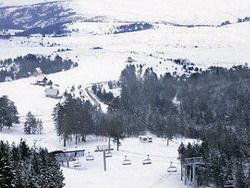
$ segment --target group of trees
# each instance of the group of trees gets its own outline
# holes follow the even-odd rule
[[[106,136],[113,139],[117,144],[117,150],[119,149],[120,141],[124,136],[124,128],[122,118],[114,112],[110,112],[107,114],[102,113],[98,108],[93,106],[89,101],[85,101],[79,98],[74,98],[71,94],[67,94],[63,103],[58,103],[54,109],[53,115],[56,128],[58,134],[63,140],[65,147],[67,142],[75,140],[75,144],[81,141],[86,141],[86,136],[93,134],[101,136]]]
[[[19,123],[19,119],[18,114],[16,107],[12,101],[7,98],[9,97],[5,96],[1,96],[3,97],[0,97],[0,130],[1,132],[4,127],[8,127],[8,128],[12,127],[14,123]]]
[[[149,130],[159,136],[171,139],[173,135],[176,131],[176,126],[180,120],[178,116],[178,109],[175,103],[173,103],[173,99],[176,97],[177,91],[177,85],[176,87],[177,80],[169,74],[167,74],[159,79],[152,69],[147,69],[142,75],[142,70],[136,70],[135,66],[131,65],[126,67],[126,69],[122,71],[120,79],[121,89],[121,95],[119,100],[114,100],[110,108],[111,111],[115,111],[123,116],[124,122],[126,126],[127,133],[131,135],[137,135]]]
[[[13,101],[11,101],[7,96],[3,96],[1,97],[0,98],[0,132],[5,127],[9,128],[13,126],[13,124],[18,123],[20,123],[17,109]],[[42,121],[40,119],[36,119],[34,115],[30,112],[28,112],[24,125],[24,133],[29,134],[40,134],[42,133],[43,125]]]
[[[217,187],[223,187],[227,184],[234,184],[238,188],[248,188],[250,184],[249,152],[249,144],[242,140],[237,135],[232,129],[228,129],[224,127],[214,127],[207,130],[206,131],[207,136],[202,135],[203,139],[201,144],[192,144],[188,143],[186,146],[182,143],[179,147],[178,151],[179,153],[179,158],[184,165],[185,161],[184,158],[199,157],[203,157],[205,164],[197,168],[197,174],[198,184],[201,185]],[[188,174],[192,173],[192,167],[187,167]]]
[[[80,141],[85,141],[86,139],[86,135],[91,134],[94,132],[93,124],[92,113],[95,110],[93,106],[87,101],[82,101],[82,100],[78,98],[74,98],[69,94],[67,94],[65,100],[62,104],[58,103],[54,109],[53,117],[54,119],[58,135],[61,136],[64,142],[64,146],[66,146],[67,141],[73,139],[74,136],[75,140],[75,144],[76,144]]]
[[[36,55],[30,54],[29,54],[25,56],[20,56],[14,59],[9,58],[9,59],[4,60],[0,60],[0,67],[2,67],[0,73],[0,82],[4,82],[6,77],[10,77],[13,79],[17,79],[31,76],[31,73],[32,75],[38,66],[41,69],[44,74],[48,74],[62,71],[63,70],[68,70],[73,67],[71,66],[76,66],[78,65],[71,60],[63,60],[62,57],[61,57],[57,55],[55,58]]]
[[[103,86],[93,85],[92,88],[93,93],[104,103],[106,104],[110,104],[114,99],[114,96],[112,92],[106,92],[106,90],[101,87]]]
[[[30,112],[28,112],[24,125],[24,133],[27,134],[42,134],[43,124],[41,120],[40,119],[36,119],[34,115]]]
[[[47,149],[37,148],[29,148],[25,142],[21,141],[19,145],[10,144],[0,141],[0,188],[16,188],[14,187],[22,188],[31,188],[38,187],[45,188],[50,187],[57,188],[61,188],[65,185],[63,182],[64,178],[60,169],[60,167],[56,160],[54,156],[48,153]]]

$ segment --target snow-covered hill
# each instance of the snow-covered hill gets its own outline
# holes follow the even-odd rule
[[[193,62],[195,67],[205,69],[211,66],[220,66],[229,67],[250,62],[250,22],[236,23],[238,18],[250,17],[250,0],[244,0],[138,0],[83,0],[74,0],[54,2],[42,0],[10,0],[6,1],[0,0],[0,20],[8,19],[5,24],[15,24],[20,27],[14,28],[23,30],[38,27],[42,27],[62,22],[69,33],[61,37],[51,37],[54,35],[31,35],[27,37],[12,37],[8,39],[0,39],[0,59],[12,58],[30,53],[48,55],[59,55],[65,58],[69,58],[78,63],[79,67],[72,70],[49,75],[46,76],[59,86],[61,92],[73,85],[87,87],[91,83],[113,80],[118,80],[121,71],[128,63],[128,57],[132,58],[137,66],[141,65],[145,68],[152,67],[160,75],[170,72],[177,75],[185,73],[183,66],[176,64],[174,60],[180,58]],[[16,104],[21,117],[21,123],[10,130],[4,130],[0,135],[1,140],[17,141],[24,137],[31,144],[35,143],[51,150],[61,148],[62,144],[56,134],[51,114],[58,100],[46,98],[43,87],[31,85],[35,78],[27,78],[19,80],[0,84],[0,95],[8,95]],[[164,163],[159,162],[153,167],[159,170],[144,169],[138,166],[132,168],[128,171],[122,170],[127,176],[122,179],[128,183],[126,187],[136,187],[136,182],[149,178],[147,182],[143,182],[137,187],[161,187],[157,182],[163,177],[162,185],[166,187],[180,187],[179,176],[172,176],[165,181],[164,177],[165,169],[159,169]],[[86,181],[86,187],[97,187],[101,184],[92,184],[98,178],[85,181],[81,177],[93,177],[97,173],[101,181],[109,181],[116,174],[123,156],[121,153],[116,153],[114,158],[116,166],[106,175],[99,169],[94,166],[88,166],[83,172],[70,169],[64,169],[67,187],[74,188]],[[24,135],[22,130],[24,117],[29,110],[44,121],[44,134],[37,137]],[[134,153],[137,149],[144,153],[145,148],[138,148],[138,144],[132,139],[125,142],[124,147],[132,148]],[[119,185],[120,180],[115,179],[111,184],[106,183],[106,187],[113,187]],[[176,145],[170,149],[174,149],[170,157],[177,158]],[[215,27],[228,20],[233,23],[222,27]],[[162,147],[162,143],[158,140],[154,151]],[[131,169],[136,171],[137,175],[131,174]],[[93,149],[95,143],[90,146],[82,145]],[[145,170],[145,176],[139,176]],[[11,34],[19,31],[10,30]],[[40,10],[39,14],[33,10]],[[70,49],[65,51],[60,49]],[[168,155],[166,150],[164,154]]]
[[[24,5],[28,5],[40,3],[51,2],[56,1],[54,0],[12,0],[4,1],[6,0],[2,0],[0,1],[0,5],[1,7],[8,6],[19,6],[19,5],[23,6]]]
[[[250,2],[247,0],[208,0],[199,1],[201,0],[136,0],[138,1],[129,0],[125,1],[121,0],[87,0],[83,1],[79,0],[65,0],[70,3],[69,6],[73,8],[76,12],[83,15],[92,17],[95,16],[105,16],[115,20],[126,21],[164,21],[182,24],[191,24],[214,25],[219,24],[227,20],[234,21],[238,18],[249,16]],[[45,2],[49,2],[53,0],[11,0],[5,1],[1,0],[0,5],[3,6],[31,4]]]

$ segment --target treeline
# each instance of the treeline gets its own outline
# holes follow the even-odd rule
[[[47,149],[29,148],[24,141],[21,141],[19,145],[10,144],[0,141],[0,188],[16,188],[14,187],[22,188],[32,188],[37,187],[46,188],[50,187],[57,188],[62,188],[64,185],[63,181],[64,179],[62,172],[59,165],[56,160],[54,156],[48,153]]]
[[[206,162],[205,173],[201,176],[206,179],[206,183],[218,187],[223,187],[228,177],[232,177],[239,187],[247,187],[249,179],[248,171],[249,173],[250,141],[250,71],[247,67],[237,66],[230,69],[226,69],[218,67],[212,67],[203,72],[180,77],[174,77],[168,74],[158,78],[152,69],[147,69],[143,75],[133,66],[129,66],[122,72],[120,81],[122,86],[121,97],[119,103],[119,107],[116,111],[122,113],[125,124],[129,129],[130,134],[137,134],[145,130],[149,130],[159,136],[171,139],[172,136],[177,134],[189,137],[203,140],[207,145],[206,151],[194,153],[186,157],[197,156],[203,156]]]
[[[106,104],[110,104],[114,99],[114,96],[112,92],[106,92],[106,90],[101,87],[103,86],[93,85],[92,88],[93,93],[104,103]]]
[[[58,56],[58,55],[54,58],[36,55],[32,54],[29,54],[25,56],[20,56],[16,58],[12,59],[11,58],[4,60],[0,60],[0,82],[4,82],[6,78],[6,77],[10,77],[13,80],[30,76],[37,70],[35,69],[39,67],[43,74],[47,74],[59,72],[64,70],[68,70],[74,66],[77,66],[77,63],[75,63],[71,60],[66,59],[66,60],[62,59],[62,57]]]
[[[117,103],[116,108],[110,108],[111,111],[116,111],[122,114],[127,120],[126,124],[131,127],[131,134],[137,134],[146,129],[151,131],[160,136],[165,132],[170,131],[162,131],[168,126],[172,126],[173,132],[190,137],[198,138],[200,130],[221,125],[234,129],[238,127],[249,131],[250,123],[250,119],[249,115],[250,109],[250,71],[248,68],[241,66],[234,67],[230,69],[226,69],[218,67],[212,67],[207,70],[200,73],[191,74],[190,76],[175,77],[167,74],[159,78],[151,69],[147,69],[143,75],[140,70],[136,70],[135,66],[131,65],[122,71],[120,79],[121,87],[121,95]]]

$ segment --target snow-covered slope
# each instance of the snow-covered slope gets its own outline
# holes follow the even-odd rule
[[[113,19],[123,21],[163,21],[181,24],[190,24],[213,25],[219,24],[227,20],[234,21],[238,18],[249,16],[250,5],[250,1],[246,0],[201,0],[203,1],[197,0],[136,0],[138,1],[130,0],[91,0],[66,0],[65,2],[70,2],[69,6],[75,10],[79,14],[92,17],[99,16],[105,16],[112,20]],[[0,4],[1,6],[20,5],[54,1],[52,0],[11,0],[5,1],[1,0]]]
[[[240,17],[248,16],[250,7],[250,1],[246,0],[202,0],[203,1],[197,0],[136,0],[138,1],[129,0],[125,1],[121,0],[112,1],[114,0],[91,0],[83,1],[73,0],[72,4],[75,10],[82,13],[92,15],[106,16],[111,17],[115,19],[135,21],[139,20],[148,21],[166,21],[173,22],[181,24],[217,24],[223,21],[228,20],[232,20],[236,19]]]
[[[0,0],[0,6],[15,6],[24,5],[28,5],[40,3],[51,2],[56,1],[54,0],[6,0],[8,1],[4,0]]]
[[[174,63],[174,59],[182,58],[188,59],[198,67],[204,69],[210,66],[220,66],[229,67],[250,62],[250,22],[236,24],[237,19],[250,16],[250,0],[245,0],[140,0],[72,0],[49,4],[60,8],[62,21],[71,21],[65,25],[71,33],[61,37],[34,35],[27,37],[14,37],[4,40],[0,39],[0,59],[12,58],[30,53],[55,56],[57,54],[65,58],[69,58],[77,62],[80,66],[72,70],[49,75],[46,76],[59,86],[61,93],[69,87],[81,85],[85,87],[92,83],[119,79],[120,72],[128,64],[127,60],[130,57],[135,60],[134,65],[143,65],[143,68],[152,67],[159,75],[169,72],[179,74],[184,74],[183,67]],[[46,98],[43,87],[31,85],[35,78],[27,78],[19,80],[0,84],[0,95],[8,95],[16,104],[21,117],[21,124],[9,130],[4,129],[0,135],[0,139],[18,142],[22,138],[26,138],[31,145],[35,143],[51,150],[61,148],[62,144],[56,134],[51,114],[58,100]],[[86,167],[83,171],[77,171],[70,169],[64,169],[67,187],[72,188],[79,187],[78,185],[85,184],[85,187],[99,187],[100,183],[95,185],[95,181],[106,181],[105,186],[110,188],[119,186],[121,180],[126,182],[123,187],[162,187],[181,187],[182,183],[179,182],[179,176],[171,176],[165,179],[165,162],[154,162],[153,170],[136,165],[128,170],[125,168],[118,172],[121,167],[120,163],[123,158],[123,153],[115,153],[111,170],[105,175],[100,168],[101,158],[97,156],[98,161],[93,166],[89,166],[83,162]],[[0,7],[9,6],[19,6],[19,7],[3,9],[10,10],[9,19],[17,10],[28,10],[25,19],[18,15],[14,15],[21,25],[28,21],[31,25],[23,25],[27,28],[53,24],[60,19],[52,14],[44,20],[34,20],[31,13],[33,8],[39,6],[30,4],[50,2],[43,0],[10,0],[6,1],[0,0]],[[26,136],[22,132],[24,117],[29,110],[44,121],[44,134],[37,136]],[[129,139],[124,142],[125,153],[132,156],[138,165],[141,158],[131,153],[138,151],[145,154],[145,147],[141,147],[134,139]],[[178,155],[176,151],[178,144],[163,151],[163,144],[159,139],[154,146],[153,153],[162,152],[170,155],[175,162]],[[78,19],[72,21],[70,17],[64,14],[63,10],[71,10],[76,13]],[[136,32],[130,31],[147,22],[151,27],[140,29]],[[222,27],[208,26],[209,25],[218,25],[227,20],[233,23]],[[93,150],[94,144],[84,144],[83,147]],[[46,14],[46,10],[42,5],[41,12]],[[127,174],[123,177],[120,173]],[[71,49],[65,51],[60,49]],[[43,6],[48,7],[46,3]]]
[[[176,157],[177,153],[177,148],[181,141],[186,142],[194,142],[191,140],[177,139],[172,142],[169,147],[166,144],[166,140],[153,137],[153,143],[140,143],[139,138],[129,138],[122,141],[121,150],[118,152],[114,150],[112,158],[107,158],[107,171],[103,172],[102,153],[94,153],[95,145],[91,144],[87,144],[85,147],[87,151],[94,155],[95,159],[94,161],[86,161],[85,158],[81,158],[80,162],[83,167],[78,170],[64,168],[63,171],[66,176],[66,188],[77,187],[80,185],[84,185],[84,187],[93,188],[99,187],[108,188],[129,188],[127,187],[136,188],[162,188],[166,187],[177,188],[185,188],[184,184],[180,180],[180,165]],[[167,170],[171,161],[172,161],[174,165],[178,167],[178,171],[175,173],[168,173]],[[147,157],[148,153],[153,164],[149,165],[142,165],[142,161]],[[131,159],[132,165],[126,166],[122,165],[125,154],[130,161]]]

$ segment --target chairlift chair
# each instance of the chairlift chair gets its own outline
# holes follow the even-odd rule
[[[149,157],[149,155],[147,155],[147,159],[143,160],[142,164],[145,165],[153,164],[152,163],[152,161]]]
[[[79,160],[76,160],[73,165],[75,167],[73,168],[77,168],[81,167],[81,162],[80,164]]]
[[[127,155],[125,155],[125,159],[123,161],[122,165],[131,165],[132,164],[131,160],[127,159]]]
[[[93,161],[94,160],[94,156],[89,154],[91,153],[89,151],[88,154],[86,157],[86,161]]]
[[[235,187],[234,184],[234,180],[232,176],[229,176],[226,181],[224,187],[225,188],[234,188]]]
[[[167,171],[170,173],[177,172],[177,167],[172,165],[172,162],[170,162],[170,167],[168,167]]]
[[[106,153],[105,154],[106,158],[112,157],[112,153],[109,151]]]

